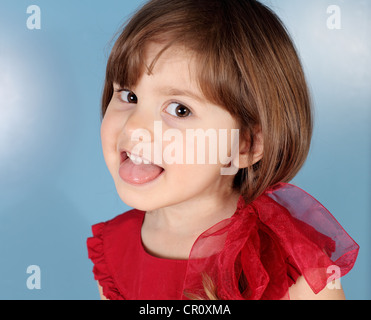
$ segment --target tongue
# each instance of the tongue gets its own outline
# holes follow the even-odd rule
[[[119,169],[119,174],[122,179],[126,182],[133,184],[143,184],[151,181],[155,179],[162,173],[163,169],[157,165],[151,164],[138,164],[140,165],[134,164],[128,157],[121,165]]]

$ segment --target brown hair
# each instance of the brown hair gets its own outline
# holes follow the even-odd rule
[[[261,128],[264,142],[264,156],[259,162],[247,168],[239,170],[234,179],[233,187],[243,195],[247,202],[251,202],[268,187],[279,182],[289,182],[297,173],[304,163],[309,151],[312,132],[312,113],[309,95],[301,64],[292,41],[281,21],[269,8],[254,0],[152,0],[143,6],[124,27],[113,48],[107,64],[106,77],[102,100],[102,118],[113,95],[113,83],[116,82],[124,88],[134,86],[144,71],[151,72],[156,58],[149,67],[144,65],[144,48],[149,41],[164,41],[164,47],[158,56],[171,46],[182,45],[196,54],[199,86],[207,100],[227,109],[240,123],[242,136],[250,140],[250,151],[254,146],[254,131],[257,127]]]

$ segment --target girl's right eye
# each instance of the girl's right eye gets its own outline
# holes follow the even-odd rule
[[[137,97],[132,91],[128,90],[120,90],[119,92],[120,98],[123,102],[130,103],[135,103],[135,105],[138,101],[138,99]]]

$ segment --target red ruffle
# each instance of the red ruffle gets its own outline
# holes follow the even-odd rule
[[[253,300],[262,299],[274,300],[279,299],[288,299],[288,289],[302,274],[315,294],[326,286],[329,279],[333,280],[346,274],[353,267],[358,253],[359,247],[340,225],[325,207],[304,191],[292,184],[280,183],[267,190],[263,194],[250,204],[246,206],[241,196],[236,212],[231,218],[222,221],[205,232],[197,239],[191,251],[184,288],[186,292],[195,294],[205,299],[208,299],[203,289],[201,274],[207,274],[216,286],[218,298],[224,300],[249,299]],[[338,271],[333,275],[334,270]]]
[[[112,300],[124,300],[124,299],[117,288],[118,288],[114,281],[112,277],[112,273],[109,268],[108,264],[105,258],[105,254],[103,238],[103,231],[105,226],[104,222],[92,226],[93,237],[87,238],[88,256],[94,264],[93,271],[95,280],[97,280],[102,288],[103,294],[107,299]]]

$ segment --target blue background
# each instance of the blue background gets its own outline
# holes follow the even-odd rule
[[[106,62],[112,44],[111,40],[120,26],[140,4],[140,1],[116,0],[97,1],[85,0],[44,1],[0,0],[0,299],[99,299],[96,283],[91,272],[92,264],[87,258],[86,241],[92,224],[107,220],[128,209],[118,197],[101,153],[100,136],[100,102]],[[300,52],[312,93],[315,112],[315,128],[312,146],[306,163],[293,182],[311,194],[327,207],[361,247],[359,257],[353,270],[341,280],[348,299],[371,299],[370,259],[371,245],[370,233],[371,153],[371,57],[370,52],[371,2],[363,0],[325,1],[272,0],[264,2],[274,9],[286,24]],[[41,30],[29,30],[26,26],[27,6],[37,4],[41,10]],[[26,287],[27,276],[26,270],[29,265],[39,265],[41,270],[41,290],[31,290]],[[330,15],[326,11],[329,5],[338,5],[341,9],[341,30],[329,30],[326,23]]]

